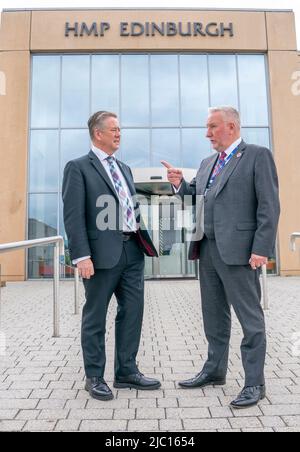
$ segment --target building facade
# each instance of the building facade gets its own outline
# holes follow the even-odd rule
[[[143,211],[150,229],[156,220],[158,229],[153,228],[153,237],[160,252],[159,260],[147,259],[146,277],[194,277],[198,273],[195,264],[188,262],[184,231],[173,228],[175,213],[164,214],[164,205],[169,188],[159,161],[163,159],[185,169],[186,177],[192,177],[203,159],[212,151],[205,136],[205,126],[208,106],[233,105],[242,113],[242,137],[247,141],[269,147],[274,154],[279,173],[282,209],[276,254],[270,262],[269,271],[283,275],[300,275],[300,256],[291,252],[289,245],[290,234],[300,229],[300,185],[298,151],[300,139],[300,59],[297,51],[294,15],[292,11],[140,9],[93,10],[4,10],[0,32],[0,162],[0,243],[61,234],[65,235],[62,218],[61,185],[63,168],[66,162],[89,151],[87,120],[90,114],[98,110],[115,111],[119,116],[122,129],[122,144],[118,157],[133,168],[137,185],[141,194],[154,195],[154,205]],[[19,252],[0,256],[3,277],[7,280],[48,277],[53,274],[51,249],[38,248],[27,252]],[[164,229],[165,222],[172,226]]]

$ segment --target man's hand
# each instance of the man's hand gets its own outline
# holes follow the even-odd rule
[[[79,276],[80,276],[85,279],[90,279],[94,274],[94,267],[91,259],[86,259],[82,261],[80,261],[77,265],[77,267],[79,271]]]
[[[267,264],[268,262],[268,258],[266,257],[261,256],[253,254],[252,253],[250,260],[249,259],[249,264],[250,264],[253,270],[255,270],[258,268],[262,267],[262,266]]]
[[[161,161],[162,165],[166,167],[168,171],[167,172],[168,181],[178,189],[179,188],[181,184],[183,179],[183,175],[182,170],[174,168],[174,167],[167,162],[165,161]]]

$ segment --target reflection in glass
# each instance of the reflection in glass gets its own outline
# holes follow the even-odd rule
[[[56,194],[33,194],[29,196],[29,209],[28,232],[28,238],[31,239],[54,236],[57,236],[57,208],[58,198]],[[28,252],[28,264],[29,278],[48,277],[52,277],[53,273],[53,248],[50,246],[46,247],[31,248]]]
[[[237,75],[236,68],[236,57],[233,55],[209,55],[209,71],[210,81],[211,103],[211,107],[229,105],[238,109]]]
[[[29,191],[37,193],[29,195],[29,239],[57,234],[57,223],[59,223],[59,233],[65,236],[63,223],[61,194],[36,194],[59,191],[65,165],[68,161],[89,153],[90,141],[86,123],[91,113],[100,110],[109,110],[121,115],[122,129],[121,149],[117,156],[134,168],[161,167],[160,160],[167,160],[175,166],[197,169],[203,159],[211,154],[210,143],[205,137],[208,105],[232,105],[238,108],[238,82],[239,88],[243,127],[242,135],[246,142],[269,147],[268,109],[265,70],[265,59],[263,55],[199,55],[195,54],[143,55],[73,55],[59,56],[32,56],[32,67],[31,129],[39,128],[43,130],[31,130],[30,155],[30,172]],[[173,244],[173,237],[164,232],[160,236],[163,243],[159,244],[159,236],[155,231],[154,238],[157,248],[161,250],[160,266],[151,259],[147,259],[146,275],[152,276],[167,275],[193,275],[196,266],[187,260],[188,243],[178,236]],[[48,277],[53,273],[52,248],[40,248],[29,252],[29,277]],[[62,108],[60,124],[59,119],[60,100]],[[151,230],[152,213],[148,219]]]
[[[28,231],[29,239],[39,238],[53,236],[57,235],[57,203],[58,199],[57,194],[30,194],[29,197],[29,220]]]
[[[35,56],[32,61],[32,92],[31,115],[31,127],[34,128],[58,127],[59,123],[59,103],[60,81],[60,57],[56,56]]]
[[[239,82],[240,96],[240,109],[243,126],[268,126],[268,107],[266,86],[265,65],[265,59],[264,55],[239,55],[238,58]]]
[[[210,143],[206,136],[206,129],[182,129],[182,134],[183,164],[181,165],[185,168],[189,168],[198,169],[202,160],[208,157],[211,153]]]
[[[75,56],[63,56],[62,75],[62,106],[61,117],[62,127],[85,127],[89,116],[89,82],[90,78],[89,74],[90,70],[90,56],[77,55]]]
[[[63,171],[66,164],[69,161],[80,157],[88,153],[90,149],[90,141],[89,134],[88,130],[61,130],[61,151],[60,155],[61,159],[61,177],[63,177]]]
[[[180,139],[180,129],[152,129],[152,158],[153,158],[151,166],[156,167],[161,167],[161,160],[166,160],[174,166],[181,166]]]
[[[152,120],[152,126],[179,126],[179,90],[178,67],[178,57],[175,55],[151,55],[151,98]]]
[[[207,111],[209,105],[208,88],[207,57],[204,55],[180,55],[180,70],[181,92],[181,106],[182,124],[185,126],[191,126],[202,127],[206,125]]]
[[[119,56],[115,55],[96,55],[92,57],[92,113],[102,110],[113,112],[119,115]]]
[[[147,129],[123,129],[122,132],[121,148],[122,150],[122,159],[125,163],[134,168],[139,168],[146,167],[146,168],[150,166],[150,131]]]
[[[242,131],[241,135],[245,142],[249,144],[254,144],[266,147],[270,149],[269,129],[267,128],[243,128]]]
[[[121,103],[122,109],[121,113],[122,125],[124,127],[137,126],[150,126],[150,120],[149,89],[149,70],[148,65],[149,57],[145,55],[122,55],[121,74],[122,74],[121,91]]]
[[[29,192],[38,192],[57,191],[58,187],[58,147],[59,142],[57,130],[31,130],[30,149],[30,167]]]

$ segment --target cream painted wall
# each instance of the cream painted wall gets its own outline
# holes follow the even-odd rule
[[[271,95],[273,142],[275,157],[279,174],[282,212],[279,229],[279,237],[280,267],[282,275],[300,275],[300,264],[299,253],[290,252],[289,241],[290,234],[300,230],[300,179],[299,175],[300,107],[300,95],[296,96],[292,88],[293,83],[292,74],[296,71],[300,69],[300,64],[297,52],[293,51],[272,51],[268,54],[270,77],[270,89]]]
[[[4,243],[25,240],[26,226],[27,159],[28,119],[29,81],[30,61],[30,51],[14,51],[12,52],[0,52],[0,71],[4,72],[6,77],[6,96],[0,96],[0,122],[1,126],[0,163],[0,207],[1,211],[0,234],[0,243]],[[25,265],[24,252],[16,252],[18,253],[0,254],[0,262],[4,279],[16,280],[25,279]]]

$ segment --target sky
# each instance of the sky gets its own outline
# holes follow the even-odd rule
[[[297,42],[298,50],[300,50],[300,0],[242,0],[209,0],[179,0],[175,1],[157,0],[152,0],[147,2],[143,2],[135,0],[130,1],[110,0],[103,1],[97,0],[50,0],[52,1],[30,0],[25,1],[17,0],[0,0],[0,11],[4,8],[58,8],[87,8],[91,7],[96,8],[106,7],[108,8],[127,7],[136,8],[143,7],[162,8],[164,7],[169,8],[173,7],[184,8],[215,8],[258,9],[293,9],[295,13],[297,34]]]

